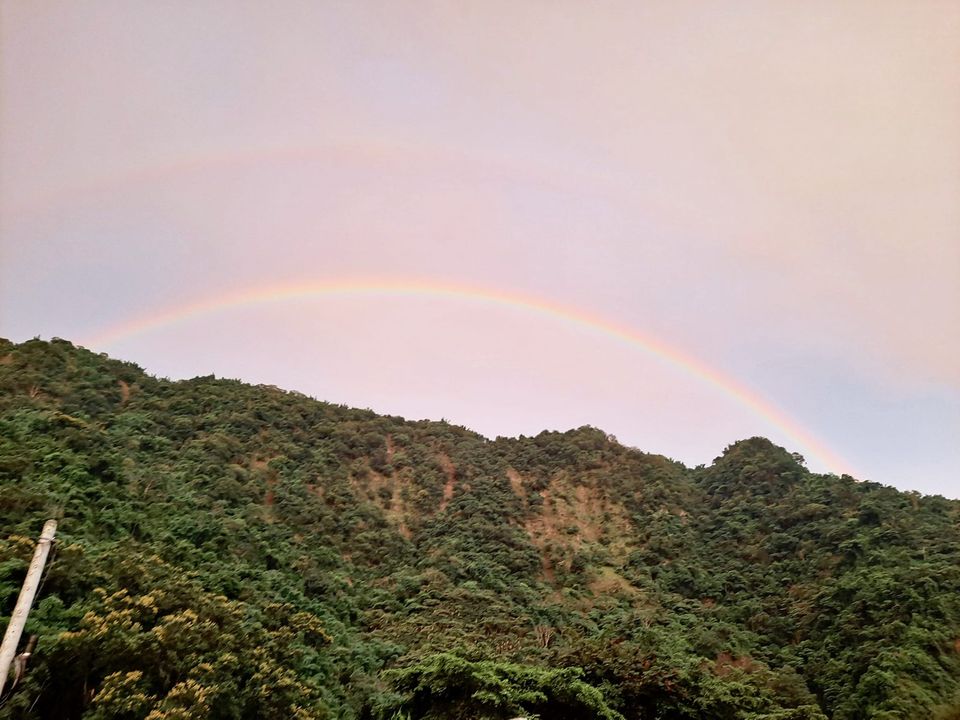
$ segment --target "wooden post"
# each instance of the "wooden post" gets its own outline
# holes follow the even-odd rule
[[[22,587],[14,610],[0,646],[0,696],[8,679],[11,665],[33,601],[39,586],[44,567],[56,532],[57,521],[50,519],[45,523],[32,560]]]

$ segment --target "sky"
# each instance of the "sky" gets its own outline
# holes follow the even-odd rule
[[[329,401],[406,417],[444,419],[493,437],[593,425],[624,444],[693,464],[708,463],[735,440],[761,434],[804,456],[811,469],[960,498],[960,65],[960,4],[922,0],[559,2],[139,2],[103,0],[97,3],[0,1],[0,337],[62,337],[174,379],[209,374],[290,388]]]

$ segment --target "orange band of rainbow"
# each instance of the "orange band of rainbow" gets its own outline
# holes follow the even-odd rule
[[[156,314],[146,315],[111,327],[81,342],[86,346],[99,349],[131,337],[198,317],[229,309],[289,302],[333,296],[354,295],[424,296],[458,299],[519,310],[560,320],[615,339],[658,358],[712,387],[716,388],[777,428],[806,453],[834,472],[851,474],[848,464],[774,405],[732,378],[652,336],[587,312],[565,306],[542,298],[476,286],[446,284],[433,281],[367,278],[269,286],[213,297],[172,307]]]

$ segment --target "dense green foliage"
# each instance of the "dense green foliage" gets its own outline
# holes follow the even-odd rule
[[[0,627],[5,626],[44,518],[58,517],[60,534],[27,630],[40,638],[28,673],[0,707],[0,718],[452,718],[743,719],[765,720],[960,718],[960,503],[806,471],[801,459],[759,437],[733,444],[709,467],[694,468],[625,447],[593,428],[492,441],[442,422],[413,422],[323,403],[294,393],[207,377],[178,383],[149,377],[140,368],[57,341],[0,344]]]

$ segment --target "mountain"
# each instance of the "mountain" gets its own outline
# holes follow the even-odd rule
[[[733,443],[709,466],[690,469],[668,458],[628,448],[594,427],[493,441],[445,422],[411,421],[317,401],[297,393],[210,377],[173,382],[63,341],[0,342],[0,625],[6,625],[44,518],[59,518],[58,540],[27,628],[40,638],[26,675],[0,708],[0,718],[473,718],[740,719],[767,720],[960,718],[960,502],[807,471],[801,458],[759,437]]]

